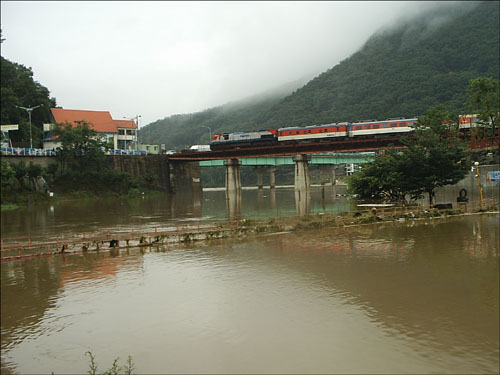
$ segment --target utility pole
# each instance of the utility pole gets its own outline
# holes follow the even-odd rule
[[[209,131],[209,144],[211,141],[211,128],[208,126],[201,125],[203,126],[201,127],[207,128]]]
[[[33,110],[42,106],[44,105],[42,104],[34,107],[28,107],[28,108],[20,106],[15,106],[18,108],[23,109],[27,111],[29,116],[29,124],[30,142],[30,152],[31,154],[31,149],[33,149],[32,141],[32,137],[31,120],[31,114]]]
[[[479,163],[477,160],[474,164],[476,168],[476,174],[478,185],[480,196],[480,208],[482,211],[483,207],[483,203],[484,201],[483,194],[480,177]]]
[[[136,116],[131,118],[123,117],[124,119],[133,120],[135,121],[137,127],[136,132],[136,142],[135,140],[136,146],[136,150],[138,150],[139,138],[139,117],[140,119],[141,115],[136,115]]]

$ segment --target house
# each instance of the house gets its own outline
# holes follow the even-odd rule
[[[160,153],[159,150],[159,145],[151,144],[139,144],[139,150],[141,150],[146,151],[148,155],[156,155]]]
[[[47,126],[44,123],[44,138],[42,141],[44,149],[54,149],[60,146],[60,144],[50,131],[56,123],[60,124],[69,123],[75,126],[82,121],[88,123],[90,127],[96,131],[98,135],[104,138],[109,142],[113,144],[114,149],[130,150],[137,148],[137,126],[135,122],[131,120],[114,120],[108,111],[72,110],[74,109],[50,108],[53,124]]]

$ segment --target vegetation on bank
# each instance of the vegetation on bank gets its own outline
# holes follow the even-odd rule
[[[125,375],[132,375],[135,368],[133,361],[131,356],[128,356],[126,364],[122,366],[119,366],[118,363],[119,358],[116,358],[113,362],[112,366],[109,369],[102,373],[102,375],[117,375],[121,373],[121,372]],[[84,354],[89,356],[89,369],[88,374],[92,375],[96,375],[98,370],[98,364],[97,366],[95,355],[90,351],[88,351]]]
[[[57,197],[61,196],[83,198],[112,195],[124,195],[137,196],[143,193],[149,193],[153,177],[149,175],[141,176],[136,178],[127,173],[118,171],[106,166],[104,151],[108,146],[105,142],[97,137],[96,131],[90,128],[87,123],[83,122],[75,127],[68,124],[58,125],[55,134],[59,136],[61,143],[60,153],[53,159],[56,160],[45,168],[31,162],[27,164],[22,160],[17,162],[7,163],[1,160],[1,191],[2,209],[8,203],[25,204],[31,200],[35,201],[52,199],[48,193],[53,192]]]
[[[420,117],[412,135],[403,140],[406,148],[399,150],[390,150],[376,158],[373,162],[366,165],[358,172],[349,177],[347,181],[349,193],[354,194],[363,199],[382,199],[407,203],[407,198],[414,200],[421,198],[427,192],[430,205],[433,201],[434,191],[442,186],[455,184],[465,177],[473,162],[471,158],[472,153],[468,146],[472,137],[475,141],[494,136],[499,126],[499,82],[490,78],[478,78],[470,81],[467,104],[470,110],[479,114],[478,122],[471,126],[466,140],[459,126],[459,117],[457,113],[446,111],[443,105],[436,106],[429,109],[424,117]]]

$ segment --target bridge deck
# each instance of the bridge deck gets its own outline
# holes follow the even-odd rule
[[[200,161],[227,159],[238,158],[236,159],[263,157],[292,156],[299,154],[315,154],[329,152],[360,152],[373,151],[390,148],[404,148],[405,146],[401,143],[399,138],[392,138],[350,139],[352,140],[307,143],[262,145],[251,147],[228,149],[205,152],[184,152],[168,156],[171,161]]]

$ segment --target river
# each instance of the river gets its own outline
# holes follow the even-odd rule
[[[134,249],[117,253],[106,252],[39,258],[1,263],[1,373],[86,373],[89,369],[88,350],[95,354],[100,373],[110,368],[116,356],[122,366],[130,354],[138,373],[456,373],[479,374],[499,372],[499,214],[485,214],[450,218],[276,234],[185,245],[170,245],[158,251]],[[150,198],[48,203],[2,214],[2,236],[38,235],[53,232],[84,232],[106,228],[148,228],[200,219],[210,221],[227,219],[224,191],[206,191],[198,203],[188,199]],[[277,189],[273,198],[270,190],[244,190],[241,210],[245,217],[284,216],[297,214],[292,189]],[[324,197],[320,188],[314,188],[309,212],[328,212],[355,209],[355,202],[330,189]]]

